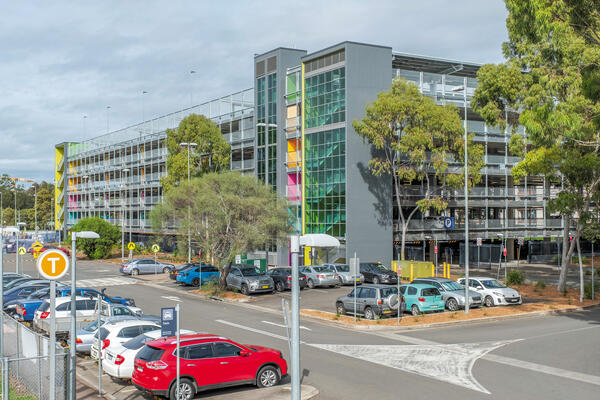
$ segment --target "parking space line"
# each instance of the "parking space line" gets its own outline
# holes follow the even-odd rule
[[[283,336],[279,335],[266,331],[241,325],[226,321],[222,320],[215,320],[215,322],[216,322],[234,327],[241,329],[268,336],[282,340],[287,341],[288,341],[288,338]],[[303,343],[305,342],[301,342],[299,343]]]

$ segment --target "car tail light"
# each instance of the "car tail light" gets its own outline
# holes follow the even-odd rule
[[[117,355],[117,356],[114,363],[116,364],[114,365],[121,365],[125,360],[123,356],[121,355]]]
[[[377,304],[380,305],[382,305],[382,300],[378,300]]]
[[[419,296],[418,301],[423,302],[425,302],[425,298],[424,297],[420,297]]]
[[[80,338],[76,338],[76,343],[78,344],[82,344],[83,343],[81,339]]]
[[[102,349],[103,349],[107,348],[110,344],[110,340],[108,339],[106,339],[102,341]]]
[[[41,319],[44,319],[48,317],[50,313],[51,312],[42,312],[40,316]]]
[[[444,296],[442,294],[441,299],[442,300],[444,300]]]
[[[324,276],[326,275],[317,275],[317,278],[321,278],[321,279],[326,277]]]
[[[339,275],[337,274],[335,274],[335,278],[339,278]]]
[[[287,278],[288,281],[291,281],[292,279],[291,275],[290,277],[289,275]]]
[[[160,370],[164,369],[168,367],[168,364],[162,361],[163,360],[158,360],[156,361],[148,362],[146,363],[146,367],[151,369]]]

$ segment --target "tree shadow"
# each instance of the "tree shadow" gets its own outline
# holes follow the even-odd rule
[[[373,194],[375,198],[375,202],[372,203],[374,211],[374,216],[380,226],[392,226],[393,222],[393,208],[392,204],[393,190],[393,186],[390,175],[386,174],[379,177],[373,175],[368,166],[361,162],[356,164],[363,180],[367,185],[369,192]],[[373,158],[382,156],[375,148],[371,148],[371,157]],[[387,180],[390,182],[385,182]]]

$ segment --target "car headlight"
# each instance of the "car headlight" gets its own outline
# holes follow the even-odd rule
[[[503,294],[499,292],[493,292],[494,295],[501,297],[503,297]]]
[[[382,278],[385,279],[389,278],[389,275],[381,275]]]
[[[249,286],[250,285],[252,287],[256,287],[258,286],[258,282],[253,281],[255,282],[250,282]]]

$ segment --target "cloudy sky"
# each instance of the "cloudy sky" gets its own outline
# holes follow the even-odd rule
[[[507,14],[502,0],[438,0],[406,1],[305,0],[301,2],[267,1],[91,1],[6,2],[1,6],[0,21],[0,172],[14,176],[52,180],[54,164],[54,144],[66,141],[80,141],[105,133],[108,126],[111,131],[140,122],[143,114],[147,119],[187,107],[192,93],[194,103],[199,103],[252,86],[253,55],[281,46],[305,49],[311,52],[345,40],[349,40],[390,46],[399,51],[486,63],[502,61],[501,44],[506,38],[505,18]]]

